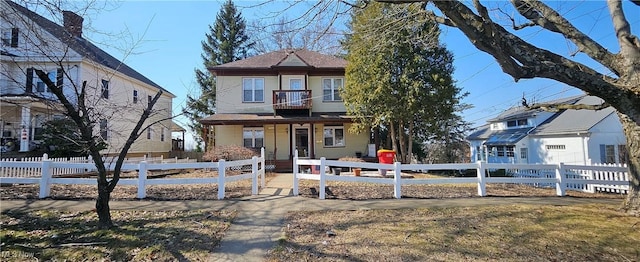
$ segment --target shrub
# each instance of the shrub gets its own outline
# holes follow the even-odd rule
[[[235,145],[225,145],[223,146],[217,146],[203,155],[203,160],[212,161],[219,161],[220,159],[231,160],[238,160],[249,159],[255,156],[260,155],[252,149]]]

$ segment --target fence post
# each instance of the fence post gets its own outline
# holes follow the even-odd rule
[[[557,196],[565,196],[566,194],[565,190],[566,186],[565,175],[565,170],[564,163],[559,163],[555,170],[556,174],[556,192]]]
[[[220,200],[224,199],[225,193],[225,172],[226,170],[225,165],[225,161],[226,160],[222,159],[218,161],[218,200]]]
[[[325,168],[325,163],[326,159],[325,157],[321,157],[320,169],[319,173],[320,177],[319,186],[319,199],[325,199],[326,194],[325,189],[325,181],[326,177]]]
[[[50,185],[52,175],[50,166],[51,162],[52,161],[48,159],[46,153],[43,157],[42,165],[41,170],[41,174],[40,187],[39,198],[44,198],[49,197],[51,184]]]
[[[142,160],[139,164],[138,181],[137,196],[140,200],[146,198],[146,189],[147,171],[148,167],[147,166],[147,162]]]
[[[252,195],[257,195],[258,193],[258,158],[255,156],[253,156],[252,159]]]
[[[295,196],[299,196],[298,173],[299,170],[297,162],[298,158],[298,151],[296,150],[294,151],[293,164],[293,195]]]
[[[485,177],[486,170],[485,163],[481,161],[477,161],[478,166],[477,170],[478,184],[478,195],[481,196],[486,196],[486,192]]]
[[[265,174],[266,171],[265,150],[263,146],[261,149],[261,165],[262,170],[260,174],[261,176],[261,187],[266,187]]]
[[[401,178],[401,163],[399,162],[395,162],[394,165],[394,196],[396,199],[400,199],[401,197],[401,187],[402,183]]]

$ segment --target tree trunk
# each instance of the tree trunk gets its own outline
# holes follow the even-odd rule
[[[628,154],[628,166],[630,183],[629,181],[629,191],[627,197],[623,203],[623,208],[627,213],[635,215],[640,215],[640,124],[634,121],[626,115],[619,113],[620,121],[621,121],[626,138],[626,146]],[[636,119],[640,119],[640,116],[631,116]]]
[[[99,219],[98,224],[98,229],[109,229],[113,227],[113,223],[111,218],[109,205],[111,190],[109,190],[108,182],[105,180],[98,179],[98,197],[96,201],[96,211]]]
[[[396,152],[396,154],[397,154],[398,152],[397,147],[397,143],[395,127],[393,121],[390,121],[390,130],[391,144],[392,150]],[[396,155],[396,159],[398,156]]]

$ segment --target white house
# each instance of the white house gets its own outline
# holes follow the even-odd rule
[[[129,152],[133,155],[140,154],[167,154],[172,149],[171,132],[172,100],[175,96],[165,89],[96,46],[82,36],[84,18],[68,10],[62,12],[62,26],[14,2],[2,0],[0,4],[1,20],[0,26],[2,71],[0,77],[0,128],[3,146],[9,143],[16,145],[14,150],[22,152],[30,151],[39,144],[43,124],[52,119],[62,116],[60,103],[34,73],[35,69],[46,71],[52,81],[63,88],[67,98],[77,105],[81,104],[76,93],[86,83],[87,94],[84,98],[84,104],[90,109],[92,121],[96,122],[95,131],[110,146],[102,153],[107,154],[116,153],[126,140],[131,129],[150,100],[159,91],[163,92],[146,124],[153,124],[146,134],[136,141]],[[13,148],[4,147],[5,151]]]
[[[497,117],[490,120],[467,137],[471,145],[471,160],[495,163],[533,163],[556,164],[625,163],[627,155],[625,139],[622,128],[615,110],[611,107],[596,111],[592,110],[563,110],[556,112],[548,112],[541,110],[529,110],[524,107],[515,107],[507,110]],[[599,97],[582,95],[575,97],[552,101],[546,103],[583,104],[595,105],[603,103]]]

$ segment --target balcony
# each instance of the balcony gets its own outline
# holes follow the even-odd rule
[[[311,90],[274,90],[272,96],[273,106],[274,110],[290,110],[311,109],[312,105],[312,101]]]

